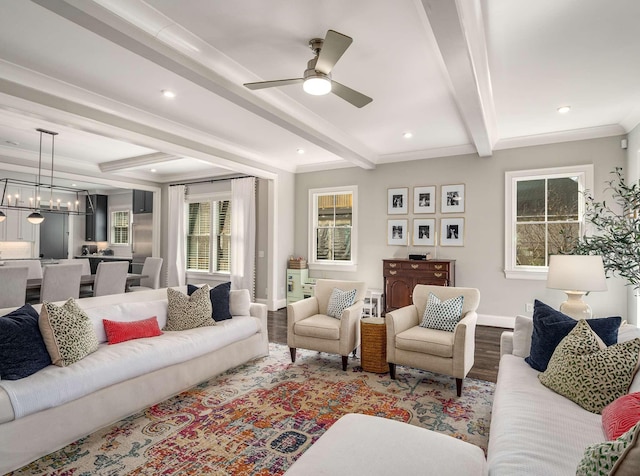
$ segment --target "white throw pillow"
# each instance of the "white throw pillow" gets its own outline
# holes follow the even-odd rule
[[[343,311],[354,303],[356,293],[356,289],[345,291],[335,288],[334,288],[330,297],[327,309],[327,315],[335,318],[340,319]]]
[[[232,316],[250,316],[250,308],[251,302],[249,290],[245,289],[241,289],[239,290],[231,290],[229,296],[229,306],[230,312]]]
[[[533,331],[533,319],[529,317],[518,315],[516,317],[513,336],[513,349],[512,354],[518,357],[525,358],[530,355],[531,342]]]

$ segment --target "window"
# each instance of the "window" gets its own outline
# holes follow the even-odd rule
[[[357,259],[356,247],[357,241],[357,186],[344,187],[321,189],[313,189],[309,191],[310,215],[309,252],[311,268],[320,269],[334,269],[355,270]]]
[[[593,188],[593,165],[511,172],[506,172],[505,187],[506,192],[505,201],[506,206],[505,229],[505,273],[507,278],[526,279],[546,279],[549,255],[571,251],[577,240],[584,232],[584,191]]]
[[[187,271],[219,272],[230,273],[230,248],[231,242],[230,225],[231,204],[230,200],[218,200],[208,199],[188,203],[187,220],[187,237],[186,241],[187,251]]]
[[[130,221],[130,215],[128,210],[124,211],[113,211],[111,214],[111,244],[116,245],[129,245]]]

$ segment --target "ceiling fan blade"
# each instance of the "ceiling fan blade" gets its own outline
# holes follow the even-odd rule
[[[352,43],[353,39],[347,36],[332,30],[328,30],[318,57],[315,69],[325,74],[329,74],[337,62]]]
[[[290,79],[267,81],[249,83],[245,83],[244,86],[252,90],[262,89],[266,88],[282,86],[299,83],[302,83],[304,80],[304,78],[294,78]]]
[[[369,97],[359,92],[347,87],[336,81],[332,80],[332,87],[331,92],[335,94],[353,105],[360,108],[372,102],[372,98]]]

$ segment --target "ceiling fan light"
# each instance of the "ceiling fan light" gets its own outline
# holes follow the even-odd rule
[[[303,88],[306,93],[313,95],[323,95],[328,94],[331,90],[331,82],[329,79],[321,77],[310,77],[305,80],[303,84]]]
[[[39,213],[40,212],[35,211],[33,212],[27,216],[27,219],[30,223],[35,224],[39,224],[43,222],[44,220],[44,216]]]

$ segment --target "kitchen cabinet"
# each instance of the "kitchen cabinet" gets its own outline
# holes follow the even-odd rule
[[[107,203],[108,196],[104,195],[92,195],[90,196],[94,209],[94,213],[91,215],[86,215],[85,241],[93,242],[103,242],[108,241],[107,224]],[[86,197],[86,210],[90,212],[89,197]]]
[[[153,213],[153,192],[149,191],[139,190],[133,190],[133,205],[132,209],[134,214],[143,213]]]
[[[32,224],[27,221],[27,217],[33,210],[18,210],[10,206],[1,208],[7,217],[0,225],[0,241],[27,241],[34,242],[36,238],[36,229],[37,225]],[[12,204],[16,205],[16,195],[18,196],[17,201],[18,205],[28,207],[33,205],[34,201],[35,194],[35,190],[30,187],[20,187],[8,186],[6,192],[4,205],[8,203],[7,198],[10,194]]]
[[[424,260],[391,259],[383,261],[383,272],[385,296],[384,300],[385,306],[385,313],[412,304],[412,295],[414,287],[418,284],[449,286],[455,286],[455,260]]]

